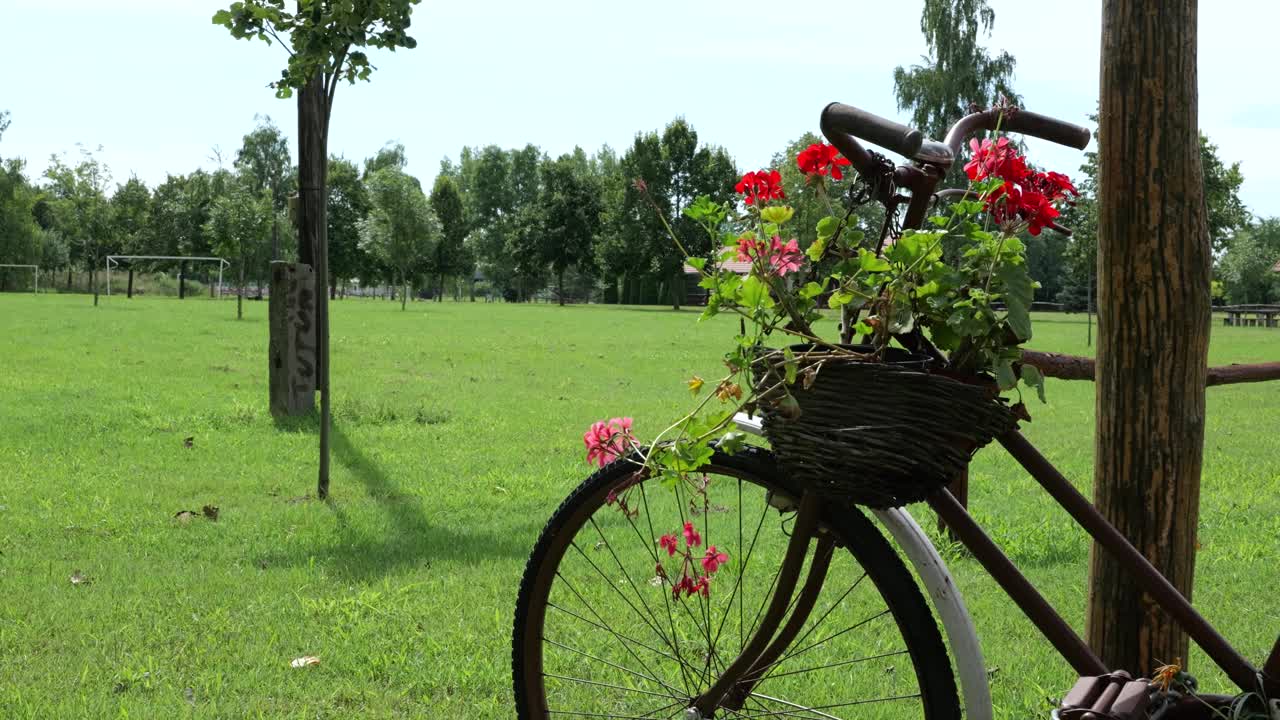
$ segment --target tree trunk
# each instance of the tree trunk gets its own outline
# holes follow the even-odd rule
[[[89,272],[89,278],[91,291],[93,294],[93,303],[95,307],[99,305],[99,292],[96,280],[96,256],[91,262]]]
[[[320,451],[317,494],[321,500],[328,497],[330,415],[328,294],[325,287],[329,280],[327,236],[327,134],[330,112],[329,102],[325,90],[323,74],[318,70],[298,92],[298,118],[299,168],[298,173],[299,261],[313,266],[315,290],[317,389],[321,395]]]
[[[186,275],[185,271],[186,263],[182,261],[179,268],[179,299],[181,300],[185,298],[185,281]]]
[[[241,320],[243,316],[242,311],[242,307],[244,288],[244,277],[245,279],[244,267],[245,263],[243,258],[241,258],[240,267],[238,273],[237,304],[237,320]]]
[[[131,299],[133,295],[134,275],[134,270],[131,266],[128,271],[127,296],[128,299]]]
[[[679,310],[684,299],[683,296],[685,284],[683,274],[681,268],[677,267],[673,272],[670,293],[673,310]]]
[[[402,311],[406,310],[407,299],[409,292],[409,286],[407,278],[402,275],[403,290],[401,294]]]
[[[68,264],[67,271],[66,290],[69,291],[72,289],[72,274],[73,270],[71,264]]]
[[[1098,508],[1188,599],[1192,589],[1205,416],[1211,255],[1206,226],[1197,118],[1196,0],[1105,0],[1103,10],[1100,128],[1100,193],[1098,275],[1097,423],[1094,493]],[[1108,666],[1146,674],[1161,664],[1187,658],[1187,637],[1139,590],[1130,574],[1095,544],[1092,549],[1087,633],[1090,644]]]
[[[564,270],[560,270],[557,274],[557,292],[560,306],[562,307],[565,305],[564,292]]]

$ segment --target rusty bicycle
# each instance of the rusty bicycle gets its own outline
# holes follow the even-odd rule
[[[679,718],[906,718],[987,720],[992,714],[986,670],[973,624],[942,558],[905,508],[867,509],[831,501],[782,472],[772,451],[749,446],[732,454],[717,452],[702,472],[719,488],[715,497],[659,486],[632,462],[616,460],[583,482],[553,514],[532,550],[517,598],[512,647],[515,704],[519,718]],[[1016,428],[996,440],[1101,547],[1112,554],[1242,692],[1233,696],[1189,695],[1163,684],[1107,668],[944,487],[925,500],[1080,677],[1054,713],[1064,720],[1280,717],[1280,637],[1262,667],[1255,667],[1224,639]],[[902,228],[919,228],[933,203],[965,192],[937,189],[966,139],[976,132],[1001,128],[1083,150],[1091,136],[1085,128],[1034,113],[990,110],[972,113],[956,123],[942,141],[848,105],[833,103],[821,115],[822,133],[878,191],[875,199],[890,208],[905,207]],[[667,590],[658,540],[696,518],[699,544],[729,558],[712,591],[675,598]],[[1023,362],[1035,363],[1049,376],[1081,378],[1092,372],[1089,360],[1028,352]],[[1210,383],[1280,378],[1280,363],[1210,372]],[[910,160],[898,167],[862,146],[858,138],[899,154]],[[759,435],[760,420],[740,414],[737,425]]]

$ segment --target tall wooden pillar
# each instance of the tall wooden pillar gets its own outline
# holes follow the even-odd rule
[[[1205,415],[1205,390],[1210,319],[1210,244],[1207,236],[1197,117],[1197,5],[1195,0],[1104,0],[1103,8],[1099,150],[1097,417],[1094,501],[1110,521],[1189,599],[1193,581]],[[1087,632],[1089,643],[1109,667],[1147,674],[1160,664],[1187,658],[1187,637],[1136,586],[1131,575],[1095,545],[1092,551]]]

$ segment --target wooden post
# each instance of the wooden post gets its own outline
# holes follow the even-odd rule
[[[324,84],[324,74],[318,69],[298,93],[299,163],[299,259],[314,267],[314,296],[315,300],[317,388],[321,394],[320,450],[317,494],[320,499],[327,498],[329,483],[329,456],[330,412],[328,330],[328,287],[329,283],[327,233],[327,131],[330,107]]]
[[[180,263],[179,274],[179,298],[180,300],[185,298],[185,283],[186,275],[185,271],[186,267],[186,262],[184,261]]]
[[[305,415],[314,409],[316,382],[316,343],[314,273],[307,264],[278,262],[271,262],[269,309],[269,375],[270,411],[277,417]]]
[[[127,298],[131,300],[133,293],[134,268],[131,265],[128,271]]]
[[[1205,418],[1211,256],[1205,214],[1197,112],[1197,0],[1103,0],[1102,20],[1099,152],[1097,411],[1094,496],[1098,509],[1189,600],[1192,591]],[[1139,590],[1132,575],[1095,544],[1092,549],[1087,624],[1088,641],[1109,668],[1147,674],[1161,664],[1188,657],[1187,636]]]

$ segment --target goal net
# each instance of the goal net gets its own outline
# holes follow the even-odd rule
[[[8,289],[8,280],[10,275],[25,276],[28,271],[33,277],[32,283],[33,292],[38,294],[39,284],[39,267],[36,265],[20,264],[0,264],[0,274],[4,274],[0,279],[0,290]]]
[[[221,299],[223,291],[223,271],[232,264],[228,261],[219,257],[171,256],[129,255],[110,255],[106,257],[107,290],[106,295],[111,296],[111,278],[113,269],[117,270],[123,265],[127,267],[134,262],[160,262],[164,261],[181,263],[180,267],[185,267],[186,263],[217,263],[217,273],[216,296]]]

